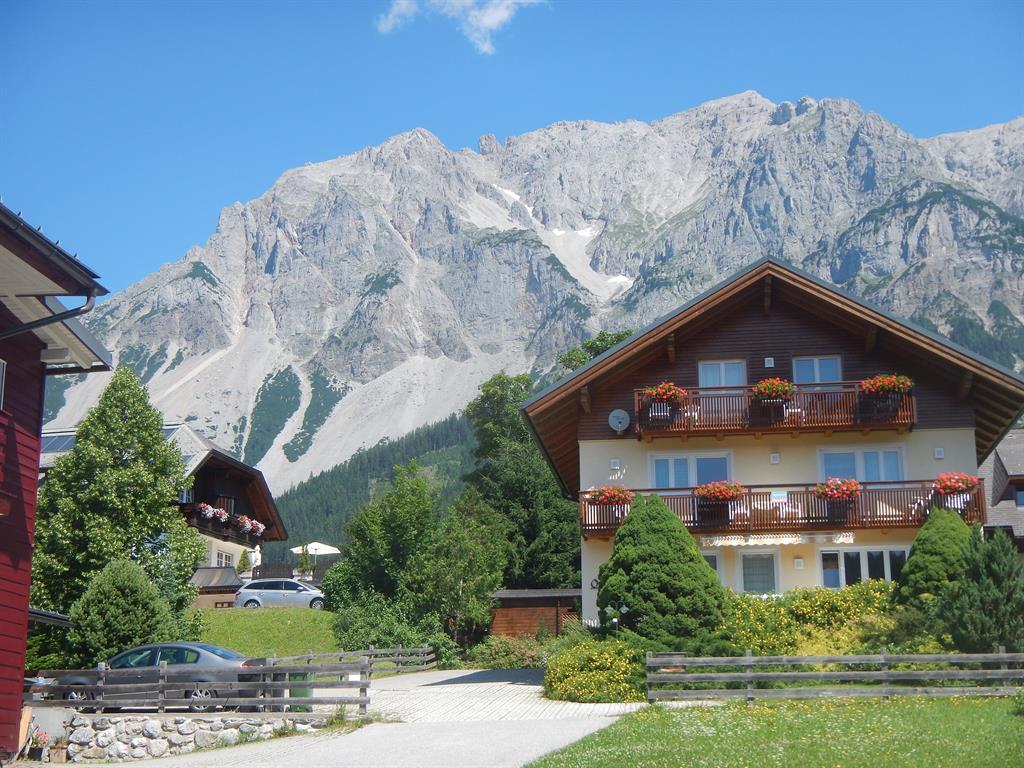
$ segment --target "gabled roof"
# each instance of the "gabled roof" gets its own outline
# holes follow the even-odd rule
[[[668,336],[708,318],[712,312],[739,298],[760,284],[767,284],[769,291],[783,292],[786,300],[827,313],[829,321],[885,337],[888,348],[925,356],[951,380],[960,382],[969,393],[976,416],[976,452],[980,464],[1024,410],[1024,380],[1017,373],[917,325],[870,304],[805,271],[771,258],[762,258],[674,310],[521,404],[520,409],[567,496],[574,497],[578,483],[579,457],[575,435],[579,417],[579,393],[584,387],[595,386],[605,377],[667,341]],[[550,450],[560,438],[557,456]]]
[[[274,525],[268,527],[267,540],[286,540],[288,536],[274,499],[261,470],[244,463],[231,453],[220,447],[184,423],[169,423],[164,425],[162,432],[165,438],[174,442],[179,449],[188,477],[194,476],[200,469],[208,464],[235,471],[248,476],[257,489],[265,514]],[[52,467],[59,456],[70,451],[75,445],[76,429],[44,430],[41,437],[40,450],[40,468],[44,471]]]

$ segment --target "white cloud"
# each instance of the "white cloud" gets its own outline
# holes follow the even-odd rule
[[[481,53],[492,54],[496,51],[492,39],[493,34],[510,22],[520,7],[537,4],[543,0],[426,0],[426,7],[441,13],[459,22],[461,31]],[[382,33],[387,33],[413,18],[420,9],[419,0],[393,0],[388,12],[377,19],[377,28]]]
[[[419,9],[417,0],[393,0],[393,1],[387,13],[378,17],[376,25],[379,32],[384,33],[390,32],[410,20],[417,14]]]

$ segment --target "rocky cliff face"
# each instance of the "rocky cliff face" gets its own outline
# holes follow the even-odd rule
[[[478,151],[452,151],[420,128],[353,155],[288,171],[260,199],[226,208],[210,241],[116,296],[93,313],[90,323],[112,349],[148,382],[154,401],[170,418],[187,419],[212,438],[261,466],[278,490],[345,459],[359,448],[441,418],[470,400],[479,382],[497,370],[547,369],[555,354],[598,328],[638,327],[764,254],[785,259],[1015,367],[1024,359],[1024,120],[920,141],[845,99],[773,104],[749,91],[651,123],[564,122],[499,143],[492,135],[481,138]],[[55,424],[75,423],[104,382],[95,376],[69,386]]]

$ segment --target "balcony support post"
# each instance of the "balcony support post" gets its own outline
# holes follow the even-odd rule
[[[869,354],[873,352],[877,344],[878,328],[875,324],[869,326],[865,339],[865,353]]]
[[[962,401],[966,400],[973,386],[974,376],[973,372],[965,371],[958,388],[957,397],[958,401]]]
[[[675,364],[676,360],[675,335],[674,333],[669,333],[667,340],[667,353],[669,364]]]

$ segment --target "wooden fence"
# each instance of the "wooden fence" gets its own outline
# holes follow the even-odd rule
[[[749,702],[759,698],[770,699],[833,697],[877,697],[904,696],[1011,695],[1024,688],[1024,653],[1006,653],[1002,647],[997,654],[891,654],[835,656],[754,656],[748,651],[745,657],[695,657],[672,653],[646,654],[647,697],[649,701],[743,698]]]
[[[32,692],[40,697],[26,701],[33,707],[68,707],[100,711],[106,708],[155,708],[162,713],[169,707],[189,707],[197,711],[207,711],[218,707],[268,711],[305,710],[316,705],[355,705],[364,716],[370,700],[370,688],[375,666],[383,665],[389,672],[402,673],[432,669],[437,666],[432,648],[370,648],[362,650],[255,660],[254,664],[237,668],[179,666],[162,663],[158,666],[133,669],[111,669],[102,663],[93,669],[63,670],[42,670],[39,675],[54,682],[32,686]]]

